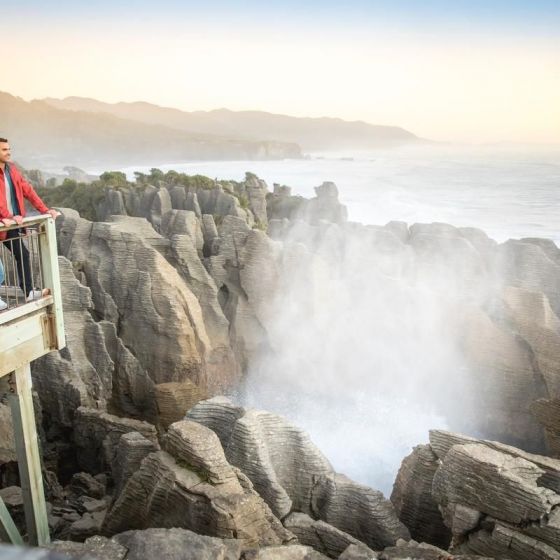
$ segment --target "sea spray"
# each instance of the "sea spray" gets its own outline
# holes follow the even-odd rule
[[[427,247],[415,249],[398,239],[391,229],[347,223],[340,226],[323,222],[315,227],[302,221],[293,223],[278,241],[281,245],[276,262],[279,276],[263,319],[269,342],[252,360],[241,398],[245,404],[281,413],[310,433],[313,439],[327,455],[337,470],[388,493],[401,460],[413,446],[427,439],[428,430],[434,428],[464,429],[474,414],[473,393],[464,361],[456,343],[454,324],[457,308],[465,302],[478,302],[488,296],[489,281],[484,272],[469,262],[464,253],[431,254]]]

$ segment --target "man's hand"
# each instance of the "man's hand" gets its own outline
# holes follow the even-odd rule
[[[2,218],[4,219],[0,220],[3,224],[3,225],[9,227],[7,226],[15,225],[16,223],[16,221],[14,219],[10,218]]]
[[[60,217],[61,213],[54,209],[50,209],[46,212],[49,214],[50,214],[53,219],[56,219],[59,215]]]
[[[22,225],[23,221],[23,217],[20,215],[15,215],[14,217],[13,215],[13,219],[18,225]]]

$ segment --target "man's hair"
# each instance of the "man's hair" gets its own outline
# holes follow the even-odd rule
[[[5,138],[0,138],[0,143],[8,143],[8,140]]]

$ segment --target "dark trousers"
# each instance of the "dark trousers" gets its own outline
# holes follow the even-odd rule
[[[7,238],[3,245],[12,252],[16,262],[19,285],[26,297],[33,288],[29,252],[22,240],[18,239],[19,236],[24,235],[25,231],[24,229],[16,229],[7,231]]]

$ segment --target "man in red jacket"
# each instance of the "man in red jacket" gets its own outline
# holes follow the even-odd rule
[[[28,200],[40,213],[49,214],[54,218],[61,214],[55,210],[48,208],[36,193],[33,188],[23,177],[15,165],[9,163],[11,156],[10,146],[7,139],[0,137],[0,223],[6,226],[18,224],[22,224],[26,212],[24,199]],[[32,285],[32,279],[29,252],[23,243],[11,241],[3,244],[14,255],[17,265],[18,278],[20,287],[26,295],[28,301],[41,297],[45,294]],[[25,232],[21,228],[0,232],[0,240],[14,240]],[[0,311],[4,302],[0,301]]]

